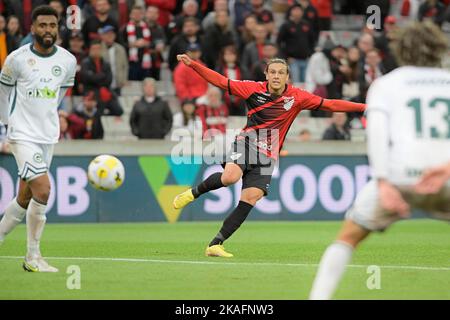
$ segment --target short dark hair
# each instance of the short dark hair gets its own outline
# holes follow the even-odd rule
[[[35,8],[32,13],[32,21],[33,23],[37,20],[38,16],[45,15],[52,15],[59,19],[59,17],[57,12],[55,9],[48,5],[42,5]]]

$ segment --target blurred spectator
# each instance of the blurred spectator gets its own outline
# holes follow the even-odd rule
[[[75,113],[70,114],[63,110],[59,110],[58,113],[59,117],[60,131],[60,135],[59,140],[70,140],[78,138],[79,135],[81,139],[82,132],[85,130],[85,120],[80,117],[74,114]]]
[[[264,0],[252,0],[250,1],[252,8],[252,14],[254,14],[257,18],[258,22],[264,24],[268,33],[269,37],[274,34],[275,28],[274,20],[272,12],[264,7]]]
[[[84,39],[86,46],[89,46],[92,40],[100,38],[98,32],[99,29],[105,27],[106,25],[110,25],[114,27],[115,32],[118,32],[118,25],[117,21],[113,19],[110,15],[111,6],[108,0],[95,0],[95,14],[86,19],[82,26],[82,31]]]
[[[421,4],[419,8],[418,17],[420,22],[421,21],[427,19],[429,19],[439,26],[441,26],[444,20],[444,16],[446,8],[445,5],[437,0],[427,0]]]
[[[181,111],[174,114],[173,119],[173,124],[172,129],[174,130],[172,136],[175,140],[179,140],[180,135],[184,135],[188,133],[190,138],[195,138],[199,135],[202,136],[202,123],[199,117],[195,113],[196,106],[194,100],[184,100],[181,104]],[[183,130],[176,130],[181,129]]]
[[[58,35],[59,45],[64,46],[62,47],[67,48],[69,44],[69,38],[71,34],[72,31],[67,27],[66,12],[65,7],[62,1],[63,0],[50,0],[49,3],[50,6],[57,11],[58,15],[59,30]]]
[[[384,74],[383,66],[381,64],[381,58],[378,50],[375,48],[367,52],[365,59],[365,63],[363,67],[363,71],[360,75],[359,82],[360,91],[362,92],[367,90],[374,80],[380,77]]]
[[[158,8],[159,10],[158,24],[163,28],[166,28],[171,20],[172,20],[172,14],[171,12],[175,9],[177,0],[145,0],[145,4],[148,6],[154,6]]]
[[[14,40],[6,31],[6,22],[5,18],[1,15],[0,16],[0,71],[6,59],[7,55],[15,49],[14,46]]]
[[[231,11],[232,19],[234,22],[235,29],[239,32],[237,33],[242,33],[244,28],[245,22],[246,17],[250,15],[252,10],[252,6],[251,5],[250,0],[236,0],[233,2],[231,2],[230,7]],[[255,25],[257,21],[256,16],[252,15],[255,19]]]
[[[288,140],[292,142],[307,142],[312,140],[312,135],[310,130],[308,129],[301,129],[298,135],[290,137],[289,138]]]
[[[241,69],[239,65],[237,48],[233,45],[230,45],[223,48],[220,54],[219,65],[217,71],[229,79],[236,80],[240,80],[247,79],[243,77]],[[230,95],[228,91],[225,91],[223,98],[228,108],[230,115],[241,116],[245,116],[247,112],[244,101],[238,97],[234,95]]]
[[[301,5],[304,10],[304,18],[310,25],[312,29],[315,36],[315,43],[317,43],[319,36],[320,31],[319,20],[318,12],[315,7],[311,5],[310,0],[297,0],[296,2]]]
[[[258,81],[266,81],[266,74],[265,74],[267,62],[271,59],[277,57],[278,53],[278,47],[273,43],[268,41],[264,44],[262,53],[263,57],[261,61],[258,61],[253,64],[251,70],[251,74],[250,78],[253,80]]]
[[[156,89],[156,81],[152,78],[146,78],[143,82],[143,92],[144,94],[142,98],[134,104],[130,117],[130,124],[132,133],[140,139],[164,139],[165,135],[171,130],[173,118],[168,103],[157,96]]]
[[[224,103],[221,98],[222,95],[220,89],[216,87],[210,86],[206,94],[198,99],[196,100],[197,108],[196,113],[202,121],[203,135],[203,139],[208,138],[220,134],[226,134],[226,126],[228,114],[228,108]]]
[[[101,118],[102,112],[97,107],[98,105],[96,96],[93,91],[86,92],[80,105],[78,105],[75,111],[67,117],[69,124],[69,129],[71,125],[72,126],[70,135],[75,139],[102,139],[104,135],[103,127],[101,122]]]
[[[390,72],[398,66],[392,53],[389,45],[393,38],[394,34],[397,29],[396,22],[396,18],[393,16],[387,16],[384,23],[384,28],[379,37],[375,38],[375,46],[380,50],[380,54],[382,59],[382,63],[386,73]]]
[[[94,91],[97,99],[99,100],[99,108],[101,114],[105,113],[111,115],[119,116],[123,114],[123,110],[118,101],[117,97],[110,89],[112,78],[112,74],[110,65],[102,59],[102,43],[98,40],[93,40],[90,45],[89,56],[82,61],[80,73],[80,82],[83,84],[84,92]]]
[[[331,55],[331,50],[325,48],[322,50],[314,53],[309,60],[306,73],[305,82],[305,89],[310,92],[323,98],[328,98],[328,93],[327,87],[333,80],[333,75],[331,71],[330,64],[329,56]]]
[[[77,68],[74,87],[72,89],[72,95],[82,95],[83,90],[83,86],[81,82],[80,83],[81,77],[80,73],[81,69],[81,64],[83,60],[87,57],[87,53],[84,49],[84,42],[83,37],[80,31],[74,31],[71,35],[69,39],[69,45],[68,49],[70,53],[71,53],[76,57],[77,63]]]
[[[21,41],[23,38],[20,28],[20,24],[18,19],[16,16],[12,15],[8,17],[6,27],[7,33],[9,34],[14,50],[18,48],[19,48]]]
[[[253,31],[253,35],[255,40],[248,43],[245,47],[241,57],[241,65],[243,72],[246,76],[250,76],[252,67],[254,64],[263,60],[263,48],[266,41],[267,35],[268,33],[264,24],[258,23],[255,27]]]
[[[222,11],[227,11],[228,14],[228,5],[227,0],[215,0],[214,3],[214,10],[210,12],[206,15],[202,21],[201,26],[203,30],[207,30],[210,26],[214,25],[216,17],[217,12]],[[230,18],[230,24],[231,22],[231,16]],[[232,30],[235,27],[233,26]]]
[[[255,15],[251,14],[249,14],[249,15],[245,17],[243,25],[238,33],[237,40],[238,38],[238,48],[240,53],[242,54],[246,45],[253,41],[254,41],[254,31],[257,24],[257,19]]]
[[[150,47],[151,43],[151,32],[144,20],[144,11],[142,7],[138,6],[134,6],[131,10],[130,15],[130,19],[127,25],[121,30],[122,42],[125,47],[128,51],[129,71],[128,79],[140,81],[149,76],[152,62],[151,59],[151,51]]]
[[[212,26],[205,30],[205,34],[203,42],[203,60],[210,69],[215,69],[220,52],[225,46],[230,45],[234,43],[233,35],[230,29],[229,18],[227,11],[218,11],[215,16],[215,22]]]
[[[323,135],[322,140],[350,140],[351,136],[349,128],[347,125],[347,117],[346,113],[342,112],[334,112],[331,119],[332,123],[326,130]]]
[[[116,38],[116,34],[113,26],[108,25],[100,29],[99,32],[102,42],[102,56],[105,62],[109,63],[111,67],[112,77],[111,89],[118,95],[120,96],[121,92],[121,88],[126,84],[128,77],[129,68],[127,54],[125,48],[119,43],[115,42]]]
[[[290,68],[290,75],[293,83],[301,82],[305,81],[307,63],[309,57],[313,52],[315,40],[314,32],[312,30],[308,22],[302,18],[304,11],[300,5],[293,5],[288,12],[289,20],[283,23],[280,28],[277,41],[279,47],[285,58],[287,58]]]
[[[355,102],[364,103],[364,99],[361,99],[360,95],[359,84],[358,82],[360,69],[359,67],[360,55],[360,50],[356,47],[350,47],[347,51],[347,56],[346,63],[350,71],[345,74],[346,80],[344,84],[343,83],[342,94],[343,98],[346,99],[351,100]]]
[[[29,34],[32,21],[31,12],[38,6],[48,4],[47,0],[23,0],[19,1],[15,0],[3,0],[6,10],[9,15],[16,15],[21,23],[21,29],[24,34]]]
[[[327,86],[327,97],[330,99],[342,99],[342,93],[343,85],[346,80],[346,76],[351,73],[351,69],[347,63],[347,53],[346,48],[340,45],[334,45],[331,49],[325,51],[330,63],[330,69],[333,76],[333,80]]]
[[[311,4],[315,7],[318,13],[319,21],[319,31],[327,30],[331,30],[331,19],[333,12],[332,4],[333,0],[311,0]]]
[[[360,56],[360,60],[361,66],[363,65],[365,60],[365,56],[368,52],[374,48],[374,37],[369,33],[365,32],[363,33],[362,33],[358,39],[357,43],[358,49],[359,49],[361,54]]]
[[[302,129],[299,133],[298,137],[298,141],[303,142],[311,141],[312,137],[311,132],[307,129]]]
[[[183,28],[183,32],[175,37],[172,41],[170,47],[168,61],[170,70],[174,71],[178,63],[177,59],[177,55],[185,53],[187,48],[190,43],[195,43],[201,46],[201,40],[198,34],[199,32],[199,27],[197,19],[192,17],[187,17],[189,18],[184,19]]]
[[[168,25],[168,38],[170,42],[177,34],[179,34],[183,27],[184,21],[187,18],[195,18],[199,20],[201,19],[201,15],[198,2],[195,0],[184,0],[182,7],[182,12],[175,17]]]
[[[145,21],[150,29],[152,40],[151,47],[151,56],[152,64],[150,73],[151,77],[156,80],[160,80],[160,73],[161,65],[164,60],[162,55],[165,49],[165,45],[167,44],[167,41],[164,29],[158,24],[159,14],[159,10],[157,6],[148,6],[146,10],[145,17]]]
[[[199,97],[205,94],[208,88],[208,83],[195,71],[191,67],[187,66],[183,63],[179,63],[175,69],[173,74],[173,78],[177,97],[180,101],[188,99],[194,99]],[[199,61],[201,54],[201,50],[199,45],[195,43],[191,43],[187,48],[186,53],[194,60]]]

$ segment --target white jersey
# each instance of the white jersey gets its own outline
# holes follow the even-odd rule
[[[384,114],[385,117],[373,117],[374,120],[382,124],[372,123],[373,127],[368,130],[369,159],[374,170],[375,177],[383,177],[396,184],[403,185],[415,183],[424,169],[445,163],[450,161],[450,72],[442,69],[406,66],[397,69],[375,81],[370,88],[367,97],[368,123],[370,127],[371,114]],[[389,140],[386,155],[381,154],[377,146],[377,138],[387,136]]]
[[[0,85],[13,87],[9,98],[8,121],[8,139],[14,141],[18,140],[29,141],[42,144],[53,144],[58,142],[59,134],[59,119],[57,109],[59,104],[61,91],[65,92],[64,88],[73,87],[77,63],[75,57],[65,49],[54,45],[54,51],[50,54],[45,56],[37,52],[30,43],[14,51],[7,57],[0,76]],[[3,114],[7,113],[3,109]]]

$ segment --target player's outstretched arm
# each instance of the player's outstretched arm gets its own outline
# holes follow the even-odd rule
[[[180,54],[182,55],[177,55],[177,60],[182,62],[193,69],[202,77],[208,82],[226,91],[228,87],[228,79],[222,75],[193,60],[189,56],[185,54]]]
[[[366,105],[361,103],[356,103],[343,100],[331,99],[324,99],[320,108],[320,110],[334,112],[364,112],[366,109]]]

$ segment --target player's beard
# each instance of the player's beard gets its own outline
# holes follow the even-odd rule
[[[40,46],[46,49],[48,49],[52,47],[55,43],[57,39],[57,36],[49,33],[47,33],[42,36],[35,34],[35,39]],[[49,40],[44,38],[45,37],[48,35],[50,35],[52,40],[50,42]]]

